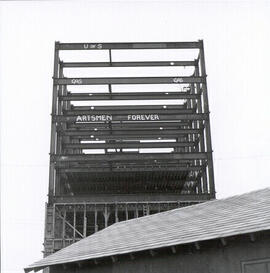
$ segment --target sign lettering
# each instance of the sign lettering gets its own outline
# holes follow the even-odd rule
[[[76,116],[76,123],[80,123],[97,122],[105,122],[114,120],[112,115],[104,114],[99,114],[97,115],[94,114],[90,115],[80,115]],[[130,114],[126,115],[123,115],[123,119],[122,117],[121,120],[132,121],[159,121],[160,119],[159,115],[157,114]]]
[[[175,83],[182,83],[184,81],[183,78],[174,78],[173,81]]]
[[[82,84],[82,79],[72,79],[71,82],[73,84]]]
[[[152,121],[159,120],[159,115],[155,114],[142,114],[140,115],[128,115],[127,119],[129,120],[136,121],[146,121],[150,120]]]
[[[102,49],[103,45],[102,47],[102,44],[98,43],[100,44],[83,44],[83,48],[86,49]]]
[[[103,115],[78,115],[76,118],[76,122],[81,123],[90,122],[107,121],[112,121],[112,115],[107,115],[101,114]]]

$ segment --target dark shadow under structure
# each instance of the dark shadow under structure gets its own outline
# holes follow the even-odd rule
[[[205,201],[215,198],[214,178],[207,89],[203,41],[194,42],[130,43],[55,43],[50,160],[49,192],[46,213],[44,255],[46,256],[60,249],[116,222],[151,214]],[[179,60],[179,51],[185,58],[193,53],[195,57]],[[73,54],[71,60],[65,60],[67,52]],[[88,53],[88,57],[83,57],[77,54]]]

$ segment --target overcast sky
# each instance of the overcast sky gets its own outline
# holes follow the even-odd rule
[[[204,39],[210,105],[216,188],[218,198],[229,196],[269,186],[270,152],[270,92],[269,88],[270,40],[270,1],[234,1],[151,1],[47,1],[11,2],[0,2],[0,38],[1,54],[0,58],[1,72],[0,84],[1,90],[1,177],[2,247],[2,272],[9,273],[22,272],[23,267],[41,258],[44,227],[44,209],[47,198],[51,101],[52,85],[54,41],[69,42],[127,42],[150,41],[194,41]]]

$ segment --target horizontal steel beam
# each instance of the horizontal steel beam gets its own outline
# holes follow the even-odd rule
[[[148,182],[152,182],[151,183],[154,188],[154,184],[161,185],[172,183],[175,184],[182,184],[182,185],[186,182],[193,182],[197,181],[201,178],[200,175],[196,176],[187,176],[187,172],[167,172],[153,171],[150,173],[142,173],[124,172],[126,173],[121,172],[117,173],[118,172],[112,172],[114,173],[109,172],[86,174],[75,173],[71,174],[65,173],[68,178],[63,180],[64,183],[67,182],[74,187],[75,186],[83,186],[90,187],[95,185],[98,186],[102,186],[99,184],[103,184],[112,183],[118,181],[119,184],[113,186],[119,187],[126,185],[134,186],[142,189],[145,183],[141,179],[148,177]],[[136,180],[137,185],[132,185]],[[167,179],[161,179],[165,177]],[[151,187],[150,185],[147,186]]]
[[[82,129],[80,128],[87,129],[125,129],[129,128],[132,129],[147,128],[151,128],[156,129],[161,127],[165,130],[166,129],[179,129],[184,127],[182,126],[191,126],[192,121],[185,121],[165,122],[137,122],[133,121],[135,122],[124,122],[98,123],[79,123],[69,124],[69,128],[75,128]]]
[[[149,170],[158,170],[161,168],[167,169],[172,172],[176,168],[181,167],[185,168],[194,166],[199,167],[198,165],[194,165],[194,161],[189,159],[185,160],[165,160],[159,159],[150,162],[149,160],[143,160],[135,162],[133,161],[118,161],[114,162],[104,161],[100,162],[98,161],[88,162],[84,161],[80,162],[63,162],[57,161],[55,166],[58,168],[67,168],[67,166],[70,168],[89,168],[94,170],[98,169],[109,168],[117,170],[124,170],[129,169],[130,171],[135,170],[142,170],[140,171]],[[207,165],[207,161],[201,160],[200,161],[200,167],[204,167]],[[114,153],[107,153],[110,154],[116,154]]]
[[[126,161],[149,160],[156,160],[160,159],[165,160],[198,160],[202,159],[203,160],[208,158],[207,153],[170,153],[172,154],[165,153],[145,154],[147,153],[141,154],[124,153],[122,154],[83,154],[55,155],[51,155],[51,161],[68,162],[93,161],[106,161],[110,162],[117,161]]]
[[[196,108],[190,108],[188,109],[184,109],[170,110],[165,109],[159,110],[112,110],[92,110],[88,111],[84,110],[83,111],[73,110],[64,111],[63,115],[67,116],[82,115],[136,115],[146,115],[150,114],[167,115],[172,115],[191,114],[196,113]]]
[[[103,135],[95,136],[93,133],[92,135],[86,136],[71,136],[72,139],[76,139],[80,141],[89,141],[93,140],[110,141],[116,141],[120,140],[122,141],[126,141],[133,140],[131,141],[150,140],[154,140],[152,139],[161,140],[159,139],[168,140],[175,140],[180,137],[184,137],[187,138],[187,134],[175,135],[160,135],[156,134],[150,135],[123,135],[125,136],[117,135]]]
[[[137,116],[135,120],[128,120],[133,118],[128,116],[130,115],[112,115],[108,117],[107,115],[100,115],[98,118],[94,115],[69,116],[58,115],[54,115],[53,117],[56,121],[61,122],[94,123],[92,122],[99,123],[105,123],[111,121],[120,121],[137,122],[139,121],[143,123],[156,121],[158,122],[161,121],[166,121],[187,120],[205,120],[209,119],[208,114],[200,114],[196,113],[194,114],[190,114],[168,115],[164,114],[158,115],[150,115],[149,113],[149,118],[148,122],[145,116],[144,120],[140,120],[136,119],[138,118]]]
[[[150,162],[149,160],[142,160],[137,162],[131,161],[118,161],[114,162],[104,161],[101,162],[97,161],[89,162],[85,161],[79,162],[63,162],[57,161],[55,165],[58,169],[65,168],[85,168],[95,170],[93,171],[109,168],[110,170],[121,171],[121,170],[137,171],[141,172],[146,171],[167,170],[167,168],[169,172],[172,172],[178,168],[185,168],[181,171],[187,171],[187,168],[192,167],[199,167],[204,169],[208,162],[200,159],[200,165],[194,165],[194,160],[171,160],[167,161],[161,160],[155,160]],[[115,154],[114,152],[110,154]],[[106,174],[109,175],[109,173]]]
[[[76,196],[54,196],[55,206],[59,207],[58,210],[65,209],[74,209],[73,206],[76,206],[76,211],[79,211],[84,210],[84,205],[88,206],[86,207],[87,211],[95,211],[95,204],[98,211],[104,211],[104,207],[107,205],[108,206],[119,206],[119,210],[121,211],[125,211],[126,207],[122,205],[127,205],[128,210],[132,209],[134,212],[134,205],[138,204],[138,208],[141,205],[148,204],[152,207],[155,206],[159,207],[159,204],[165,205],[166,204],[170,205],[171,204],[176,204],[179,202],[174,200],[170,201],[141,201],[137,202],[135,201],[127,202],[123,201],[118,202],[112,201],[108,202],[104,201],[104,202],[99,198],[100,202],[96,202],[90,201],[84,202],[83,199],[84,198],[88,200],[92,200],[90,199],[96,195],[91,195],[87,198],[88,197]],[[109,195],[97,193],[98,196],[101,196],[105,198],[105,201],[107,196],[112,200]],[[70,208],[63,208],[66,206],[70,206]],[[127,194],[118,194],[121,196]],[[58,240],[62,240],[60,239],[55,239]],[[60,201],[56,201],[56,200],[60,200]],[[159,195],[160,193],[156,194]],[[64,202],[67,201],[68,199],[68,202]],[[167,194],[170,195],[170,193]],[[130,205],[131,207],[128,206]]]
[[[121,143],[117,142],[119,143],[83,143],[75,144],[65,143],[64,142],[63,147],[67,149],[112,149],[133,148],[165,148],[184,147],[191,147],[195,145],[195,142],[156,142],[136,143],[131,143],[127,142],[125,143]]]
[[[76,166],[78,167],[72,166],[67,168],[66,166],[57,166],[57,168],[60,172],[65,173],[102,173],[106,174],[119,173],[140,173],[140,174],[152,172],[161,172],[159,173],[168,172],[174,172],[172,173],[179,172],[200,171],[204,170],[206,166],[199,165],[201,166],[197,166],[177,167],[179,166],[171,167],[155,167],[147,166],[143,168],[144,167],[135,167],[137,166],[131,167],[120,168],[114,167],[104,167],[100,168],[94,167],[84,167]]]
[[[198,49],[202,47],[202,43],[203,42],[200,41],[196,42],[149,42],[127,43],[57,43],[55,47],[59,50],[99,50],[118,49],[116,50],[123,49],[189,49],[198,48]]]
[[[88,67],[86,68],[93,67],[149,67],[153,66],[157,67],[164,66],[172,66],[170,67],[177,66],[193,66],[197,65],[198,61],[144,61],[146,62],[140,61],[142,62],[64,62],[60,63],[61,66],[67,68],[79,68]]]
[[[186,103],[182,104],[174,105],[120,105],[100,106],[71,106],[71,111],[92,111],[96,110],[101,111],[105,110],[106,111],[111,111],[134,110],[173,110],[186,109],[187,107]]]
[[[122,169],[131,168],[130,170],[134,168],[140,169],[142,171],[146,169],[146,170],[151,169],[168,168],[172,168],[171,170],[176,169],[174,168],[182,167],[186,168],[189,167],[194,166],[193,161],[191,160],[181,160],[181,162],[178,160],[164,160],[160,159],[149,162],[151,161],[144,160],[138,161],[140,162],[124,161],[118,161],[114,162],[104,161],[100,162],[96,161],[92,162],[86,162],[82,161],[77,164],[77,162],[59,162],[61,161],[56,162],[56,166],[60,168],[64,167],[64,168],[68,166],[74,168],[93,168],[91,169],[114,168],[120,170]],[[204,165],[208,162],[204,162],[202,166],[206,166]],[[109,154],[116,154],[114,153],[106,153]]]
[[[148,110],[124,110],[118,109],[120,110],[115,109],[109,110],[80,110],[70,110],[64,111],[63,115],[108,115],[126,115],[143,114],[141,115],[148,114],[163,114],[168,115],[187,114],[191,114],[196,112],[196,108],[191,108],[187,109],[175,109],[177,110],[169,109],[164,109],[156,110],[158,109]]]
[[[155,202],[153,203],[161,202],[159,203],[176,202],[192,202],[196,201],[198,202],[208,200],[212,197],[208,194],[176,194],[168,193],[156,194],[154,193],[150,194],[146,194],[140,193],[142,194],[120,194],[116,195],[96,194],[88,195],[87,197],[83,196],[54,196],[53,199],[56,205],[62,205],[77,204],[79,201],[83,204],[90,202],[91,203],[110,204],[110,202],[115,205],[122,202],[126,204],[127,203],[139,204],[140,203],[148,203]]]
[[[68,211],[74,210],[74,205],[77,212],[78,211],[84,211],[85,206],[86,204],[86,211],[104,211],[104,208],[107,204],[107,207],[112,206],[118,206],[119,211],[126,211],[126,209],[129,211],[134,211],[134,205],[138,204],[138,208],[142,207],[142,205],[147,204],[151,205],[148,207],[159,207],[159,204],[164,205],[168,205],[173,204],[175,205],[179,202],[175,201],[169,201],[161,202],[163,201],[151,202],[142,202],[144,201],[136,202],[137,201],[129,202],[105,202],[107,201],[102,202],[102,200],[99,202],[95,202],[89,201],[85,202],[84,203],[83,198],[87,198],[87,200],[91,200],[92,194],[91,194],[89,198],[80,196],[57,196],[54,198],[61,200],[78,200],[78,202],[62,202],[60,201],[55,203],[56,208],[61,211],[65,210]],[[96,194],[99,196],[108,196],[98,193]],[[55,239],[58,240],[62,240],[60,239]],[[73,239],[69,239],[67,240],[71,240]],[[178,193],[173,193],[176,194]]]
[[[125,128],[125,125],[121,128],[109,127],[105,129],[100,129],[94,128],[96,129],[82,128],[75,128],[63,129],[61,127],[58,131],[63,134],[70,135],[85,135],[94,134],[99,135],[114,134],[112,135],[123,134],[129,135],[138,134],[157,134],[161,132],[161,133],[168,134],[198,134],[202,132],[204,127],[200,128],[179,128],[175,129],[171,128],[155,127],[156,128],[152,127],[149,128],[145,126],[146,127],[140,128]]]
[[[174,84],[197,83],[205,83],[205,77],[183,77],[175,76],[173,77],[122,77],[90,78],[54,78],[54,84],[57,85],[97,85],[118,84]]]
[[[117,136],[123,138],[126,136],[134,136],[147,135],[156,137],[159,136],[167,135],[174,136],[190,134],[198,134],[202,133],[202,130],[198,129],[189,129],[167,130],[152,130],[154,129],[148,130],[105,130],[100,131],[84,130],[73,130],[70,129],[66,130],[60,131],[60,134],[64,136],[87,136],[94,135],[94,137],[98,136],[102,136],[111,135],[116,137]]]
[[[185,92],[138,92],[136,93],[110,93],[112,94],[106,93],[70,93],[67,95],[63,96],[59,96],[59,99],[65,101],[85,101],[108,100],[160,100],[183,99],[196,99],[200,98],[201,94],[192,94]]]

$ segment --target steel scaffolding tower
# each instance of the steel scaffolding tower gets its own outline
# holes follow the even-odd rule
[[[203,41],[194,42],[132,43],[55,43],[50,158],[49,192],[46,207],[44,255],[47,255],[116,222],[192,204],[215,198],[214,178],[207,89]]]

